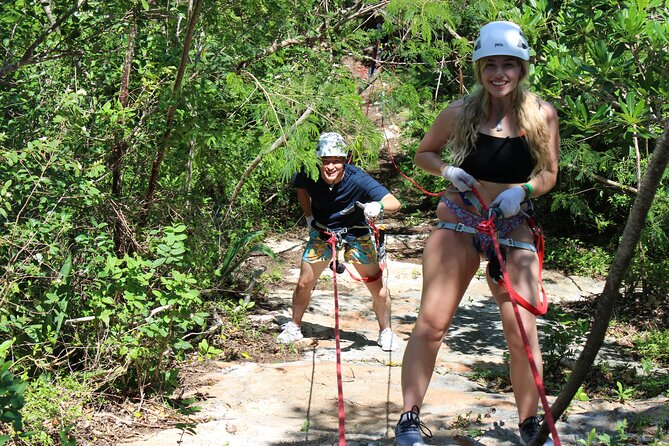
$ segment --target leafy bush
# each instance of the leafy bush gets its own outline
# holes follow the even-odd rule
[[[23,430],[23,420],[21,411],[25,405],[24,394],[27,384],[13,375],[9,369],[13,363],[0,359],[0,422],[5,423],[9,423],[14,432],[19,433]],[[0,435],[0,445],[7,441],[12,437],[5,435]]]
[[[663,367],[669,366],[669,330],[660,330],[658,331],[649,331],[642,335],[636,337],[634,344],[638,352],[643,359],[649,360]]]
[[[564,237],[551,237],[548,243],[546,243],[545,262],[545,267],[562,270],[569,274],[600,277],[605,276],[612,260],[612,255],[604,249],[598,246],[588,246],[581,240]]]
[[[541,342],[542,348],[542,356],[544,363],[544,369],[546,372],[550,371],[557,372],[562,369],[560,362],[563,358],[570,359],[574,359],[576,347],[580,342],[589,329],[589,321],[586,319],[576,319],[564,313],[558,312],[554,306],[550,306],[546,316],[546,323],[542,327],[542,338]]]
[[[54,445],[72,445],[76,444],[71,437],[77,433],[77,427],[82,425],[91,418],[86,406],[98,402],[94,387],[105,377],[89,373],[74,373],[61,376],[45,373],[32,380],[25,393],[24,419],[27,438],[23,441],[29,445],[49,446]]]

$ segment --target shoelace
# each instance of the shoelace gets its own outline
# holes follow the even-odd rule
[[[398,424],[397,429],[398,433],[405,433],[414,429],[418,428],[423,435],[428,438],[432,438],[432,433],[430,429],[419,419],[418,412],[413,410],[412,408],[411,412],[416,415],[411,415],[406,419]],[[416,405],[413,407],[417,409]]]

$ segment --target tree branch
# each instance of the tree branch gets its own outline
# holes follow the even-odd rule
[[[166,127],[159,148],[153,161],[148,188],[145,197],[140,220],[141,226],[145,223],[153,201],[158,182],[161,167],[173,128],[174,122],[174,116],[176,109],[174,105],[170,105],[167,112],[166,121]],[[181,58],[172,92],[173,99],[176,97],[180,90],[188,60],[188,56],[194,32],[195,27],[202,5],[202,0],[196,0],[188,25],[187,33]]]
[[[287,139],[287,134],[283,134],[275,140],[273,144],[266,151],[261,151],[251,163],[242,175],[234,190],[229,202],[226,214],[223,220],[225,221],[231,213],[232,208],[247,178],[252,172],[262,161],[265,156],[271,153],[283,144]],[[303,123],[306,119],[314,110],[311,105],[307,107],[307,108],[289,130],[288,134],[293,132],[297,127]]]
[[[251,64],[284,48],[295,45],[310,44],[319,40],[324,36],[328,28],[326,21],[319,27],[318,34],[311,36],[307,36],[303,35],[285,39],[279,42],[276,41],[253,57],[242,61],[237,64],[236,71],[239,72]],[[352,7],[341,10],[340,16],[339,20],[332,25],[331,29],[336,31],[346,23],[362,16],[370,14],[385,7],[391,0],[382,0],[378,3],[373,5],[366,5],[362,2],[355,3]]]
[[[75,5],[56,21],[27,48],[20,60],[14,63],[8,63],[0,67],[0,79],[26,65],[31,63],[34,59],[34,55],[35,51],[51,33],[55,31],[78,9],[88,0],[77,0]]]

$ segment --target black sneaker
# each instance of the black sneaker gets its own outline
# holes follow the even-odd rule
[[[404,412],[401,416],[399,421],[396,426],[395,431],[395,442],[396,446],[424,446],[421,434],[422,432],[427,438],[432,438],[432,433],[419,419],[419,409],[417,406],[413,406],[411,411]]]
[[[519,426],[520,436],[520,444],[523,446],[540,446],[534,444],[534,440],[538,437],[540,430],[542,419],[536,416],[526,418]],[[545,446],[553,446],[553,441],[549,436],[543,444]]]

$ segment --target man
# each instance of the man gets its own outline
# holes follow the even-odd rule
[[[293,184],[297,189],[298,200],[306,218],[310,233],[302,258],[300,274],[292,301],[292,320],[284,325],[282,333],[276,338],[279,343],[289,343],[302,339],[300,324],[310,301],[311,293],[317,280],[332,259],[332,248],[327,242],[328,236],[325,232],[339,234],[344,245],[344,259],[353,265],[360,276],[369,280],[364,282],[373,297],[373,308],[379,324],[378,345],[385,351],[394,351],[398,346],[398,340],[390,327],[390,300],[388,291],[382,277],[373,236],[367,223],[367,219],[375,219],[382,213],[392,213],[400,210],[401,204],[387,189],[360,169],[346,163],[347,153],[343,137],[337,133],[331,132],[320,135],[316,152],[321,161],[319,178],[315,181],[302,172],[297,173],[293,179]]]

